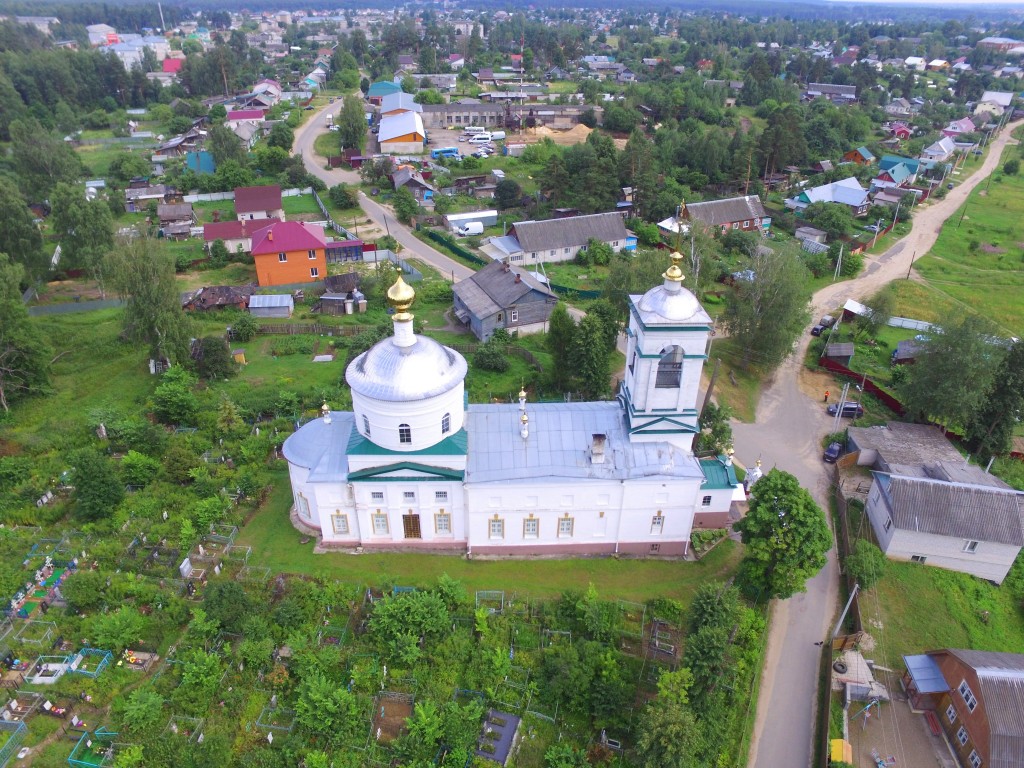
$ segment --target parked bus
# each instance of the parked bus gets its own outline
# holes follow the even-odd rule
[[[436,159],[444,157],[459,157],[459,151],[457,147],[445,147],[431,150],[431,158]]]

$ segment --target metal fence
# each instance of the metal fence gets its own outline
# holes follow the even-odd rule
[[[887,322],[887,326],[917,330],[928,331],[933,329],[933,324],[923,321],[900,317],[891,317]]]
[[[333,218],[315,188],[312,193],[317,204],[327,221],[327,225],[336,232],[343,235],[347,240],[355,240],[359,239],[344,227],[336,222]]]

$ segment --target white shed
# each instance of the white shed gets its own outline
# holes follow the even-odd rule
[[[293,297],[289,294],[255,294],[249,297],[248,309],[252,316],[263,318],[287,318],[291,317],[294,307]]]

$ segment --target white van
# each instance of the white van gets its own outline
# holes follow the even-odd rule
[[[456,227],[454,231],[461,236],[470,236],[481,235],[483,232],[483,224],[480,222],[468,222],[462,227]]]
[[[469,143],[474,144],[486,144],[491,142],[492,138],[492,134],[484,132],[486,133],[479,133],[475,135],[469,139]]]
[[[486,132],[486,128],[479,126],[468,126],[464,128],[464,134],[474,135]]]
[[[495,131],[491,133],[491,139],[495,141],[505,140],[506,136],[506,131]]]

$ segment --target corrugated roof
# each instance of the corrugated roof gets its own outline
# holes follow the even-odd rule
[[[178,203],[176,204],[158,204],[157,211],[158,218],[162,220],[171,220],[192,219],[193,208],[191,203]]]
[[[499,261],[493,261],[470,277],[453,285],[453,290],[476,317],[485,317],[512,306],[533,290],[545,295],[553,305],[557,300],[553,293],[527,272],[512,268],[507,269],[505,264]]]
[[[254,256],[266,254],[310,250],[325,248],[326,244],[323,228],[317,225],[301,222],[276,221],[276,222],[253,233],[251,251]]]
[[[855,346],[853,342],[837,342],[826,345],[826,356],[831,357],[852,357],[854,354]]]
[[[269,225],[273,220],[263,218],[250,220],[234,220],[204,224],[204,241],[211,242],[218,239],[225,240],[231,240],[249,237],[254,232]]]
[[[516,238],[524,251],[531,252],[583,246],[592,238],[602,242],[625,241],[627,234],[621,215],[615,212],[609,212],[568,218],[537,221],[532,220],[516,222],[510,231]]]
[[[265,119],[265,114],[264,110],[258,109],[248,109],[244,110],[236,110],[227,112],[226,121],[253,120],[261,121]]]
[[[545,478],[598,479],[628,479],[646,477],[703,480],[704,476],[696,458],[690,453],[663,442],[630,443],[623,408],[616,402],[575,403],[528,403],[529,436],[525,441],[520,435],[520,409],[516,404],[492,404],[470,405],[466,417],[466,429],[469,436],[467,483],[502,482],[526,479],[541,480]],[[604,463],[592,464],[590,457],[591,443],[595,434],[606,435]]]
[[[397,114],[383,117],[380,122],[378,132],[378,142],[382,143],[409,134],[425,135],[422,119],[417,112],[403,112]]]
[[[1022,519],[1021,494],[1015,491],[983,486],[893,475],[889,476],[887,494],[891,500],[892,518],[897,529],[1019,546],[1024,545],[1024,523]]]
[[[701,487],[705,490],[724,489],[733,489],[738,483],[733,465],[727,464],[720,458],[704,458],[699,460],[700,465],[706,479]]]
[[[278,210],[282,208],[281,199],[281,188],[277,185],[266,185],[264,186],[244,187],[235,189],[235,209],[237,214],[264,211]]]
[[[688,218],[696,220],[708,225],[719,226],[735,222],[751,220],[755,218],[763,218],[767,216],[762,203],[759,197],[750,195],[710,201],[686,204],[685,209]]]
[[[294,307],[293,297],[289,294],[254,294],[249,299],[249,309],[272,308],[286,307],[290,309]]]
[[[828,184],[806,190],[802,194],[810,203],[817,202],[835,202],[857,207],[867,203],[868,193],[860,184],[856,178],[851,177]]]
[[[414,101],[414,95],[403,92],[395,92],[383,96],[380,109],[382,113],[389,112],[393,110],[404,110],[416,112],[422,112],[422,106]]]
[[[848,427],[848,436],[858,450],[877,450],[885,463],[896,473],[904,476],[923,475],[923,464],[930,461],[963,461],[962,457],[937,427],[893,421],[883,426],[863,427]]]

